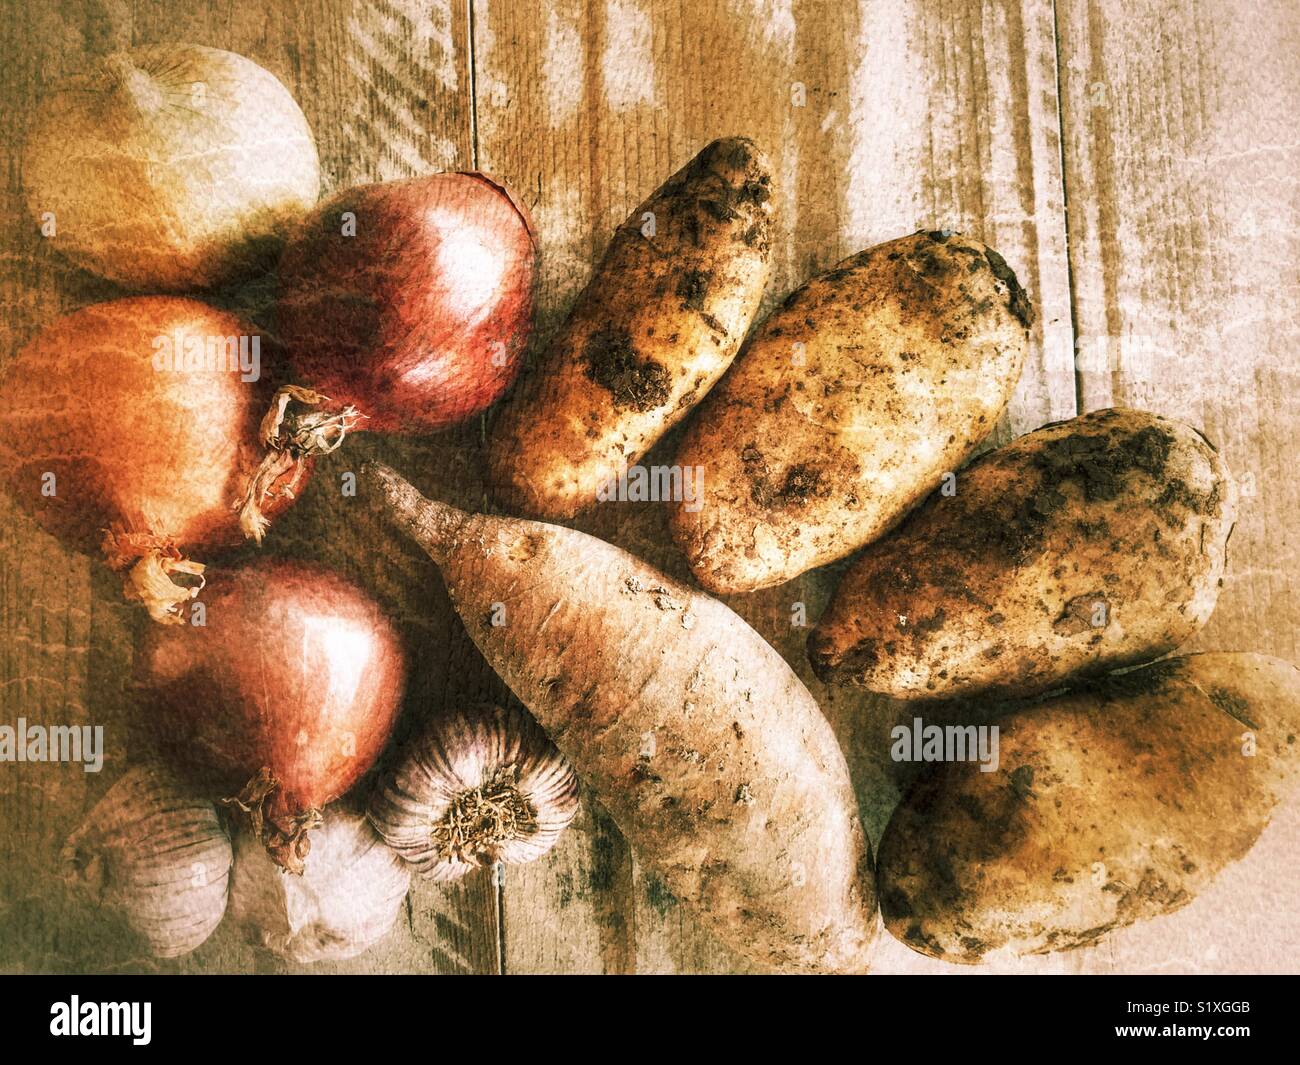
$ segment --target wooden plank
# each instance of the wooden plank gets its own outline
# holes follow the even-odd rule
[[[125,659],[120,627],[93,602],[97,580],[88,561],[67,554],[23,517],[9,499],[0,497],[0,719],[13,726],[20,716],[32,724],[104,725],[107,766],[122,755],[118,699],[109,691],[104,703],[92,697],[94,683],[126,672],[114,667]],[[7,971],[47,971],[79,967],[104,941],[89,915],[60,908],[61,886],[53,876],[59,849],[86,804],[95,800],[108,783],[74,765],[5,764],[0,775],[0,969]],[[84,53],[85,42],[50,11],[28,7],[10,12],[0,31],[0,141],[11,158],[20,144],[24,110],[45,78],[67,61],[75,65]],[[14,223],[0,233],[3,358],[25,341],[43,320],[76,300],[62,284],[63,268],[50,263],[35,227]],[[2,192],[5,217],[16,221],[28,218],[15,165],[10,165]],[[95,284],[97,292],[111,291],[107,284]]]
[[[504,967],[507,974],[538,972],[573,974],[626,974],[636,971],[633,913],[620,903],[632,896],[633,868],[628,848],[608,814],[592,796],[584,791],[581,812],[551,852],[536,862],[504,869]]]
[[[326,194],[343,185],[472,166],[467,5],[397,0],[356,3],[280,0],[253,6],[222,0],[197,5],[158,0],[110,7],[79,1],[57,6],[19,5],[0,27],[0,143],[16,158],[24,117],[47,83],[98,55],[135,44],[181,39],[237,51],[264,65],[284,81],[303,108],[319,142]],[[5,766],[0,776],[0,817],[5,861],[0,876],[0,968],[188,972],[278,972],[287,968],[252,951],[226,926],[189,958],[163,964],[133,957],[115,930],[102,930],[94,915],[65,905],[51,878],[59,845],[82,811],[123,770],[123,751],[149,739],[127,681],[142,615],[122,605],[113,580],[101,568],[64,551],[3,502],[0,514],[0,718],[105,723],[111,747],[102,782],[57,766]],[[402,727],[452,701],[505,693],[462,631],[429,560],[394,542],[386,552],[374,548],[391,540],[357,501],[341,496],[339,476],[371,455],[421,474],[464,502],[483,498],[468,469],[478,427],[424,441],[366,439],[320,463],[312,487],[267,543],[267,553],[321,560],[368,588],[390,612],[416,654]],[[485,874],[445,888],[419,884],[409,898],[407,916],[381,944],[351,963],[312,971],[495,972],[499,966],[496,888]],[[54,313],[116,295],[113,287],[68,269],[42,244],[34,226],[16,224],[1,233],[4,359]],[[263,321],[271,286],[261,280],[219,299]],[[26,219],[16,162],[2,191],[7,218]]]
[[[540,287],[541,341],[561,320],[617,224],[657,185],[714,137],[739,133],[753,137],[773,158],[778,218],[774,277],[765,299],[765,311],[810,275],[862,247],[921,228],[962,228],[1000,248],[1033,296],[1039,313],[1031,359],[999,438],[1076,412],[1057,116],[1053,20],[1049,0],[910,2],[607,0],[598,3],[489,0],[475,4],[475,75],[479,162],[520,190],[535,215],[544,255]],[[811,624],[825,604],[836,574],[821,571],[779,588],[730,601],[802,672],[844,742],[870,832],[876,839],[897,797],[897,768],[888,759],[888,727],[907,711],[817,686],[806,667],[798,604]],[[608,901],[631,918],[638,969],[697,972],[742,970],[743,963],[695,927],[636,863],[631,872],[632,893]],[[506,918],[507,967],[513,971],[552,971],[559,961],[553,928],[559,924],[583,941],[599,938],[598,906],[579,912],[552,895],[537,896],[535,878],[507,879],[506,911],[532,915],[529,925]],[[604,507],[578,524],[683,576],[657,507]],[[562,862],[590,864],[590,840],[571,833]],[[903,947],[888,948],[887,966],[924,964]],[[672,454],[670,440],[648,462]]]
[[[1300,545],[1294,533],[1300,490],[1291,469],[1300,422],[1300,391],[1295,360],[1300,309],[1300,181],[1295,116],[1300,108],[1300,80],[1293,57],[1300,51],[1300,9],[1284,0],[1239,4],[1217,0],[1182,6],[1145,0],[1059,0],[1070,253],[1080,354],[1080,392],[1085,410],[1117,404],[1144,407],[1197,424],[1218,445],[1244,488],[1241,516],[1231,540],[1229,570],[1216,613],[1192,648],[1262,651],[1295,661],[1300,655]],[[1250,855],[1191,905],[1173,917],[1135,927],[1114,938],[1093,964],[1128,971],[1293,971],[1300,920],[1294,906],[1300,884],[1294,853],[1300,841],[1300,812],[1284,810]]]

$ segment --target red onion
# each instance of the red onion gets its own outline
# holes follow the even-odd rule
[[[146,685],[155,690],[164,716],[160,727],[177,741],[178,754],[228,795],[262,838],[273,858],[288,870],[301,873],[309,845],[305,833],[319,821],[319,808],[343,794],[369,769],[384,746],[398,712],[405,674],[404,658],[396,632],[369,596],[329,571],[295,563],[263,560],[218,573],[203,594],[205,625],[150,629],[141,656]]]
[[[181,605],[193,595],[204,567],[184,556],[242,542],[241,526],[252,514],[259,527],[287,505],[307,473],[307,459],[275,451],[250,499],[250,483],[263,455],[257,428],[270,396],[263,383],[268,353],[256,328],[230,314],[192,300],[170,297],[141,297],[99,303],[55,320],[16,355],[0,385],[0,479],[17,504],[72,548],[87,552],[102,550],[110,566],[124,574],[127,598],[141,601],[158,621],[179,622]]]
[[[278,327],[299,380],[341,404],[352,405],[369,419],[360,428],[390,432],[428,432],[465,419],[489,407],[514,381],[531,327],[535,245],[528,215],[507,188],[479,173],[450,173],[346,189],[317,208],[292,236],[279,267]]]

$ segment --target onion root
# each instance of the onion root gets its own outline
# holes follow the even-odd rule
[[[297,814],[283,815],[272,815],[267,812],[268,802],[281,785],[268,767],[262,767],[238,795],[220,800],[220,805],[232,809],[237,819],[246,822],[250,830],[259,839],[274,862],[289,873],[302,876],[310,849],[309,832],[322,824],[323,816],[318,808],[312,807]]]
[[[105,532],[102,548],[107,563],[113,571],[122,574],[124,596],[129,601],[141,603],[147,610],[153,620],[166,624],[183,624],[182,605],[199,594],[205,583],[204,564],[184,558],[174,544],[168,539],[145,533],[127,533],[116,527]],[[197,578],[196,582],[179,583],[172,574],[184,575]]]

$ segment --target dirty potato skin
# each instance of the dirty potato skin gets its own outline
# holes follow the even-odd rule
[[[381,493],[393,517],[438,563],[453,603],[483,656],[531,713],[613,817],[639,858],[658,874],[676,898],[737,952],[765,966],[787,972],[861,972],[867,968],[877,922],[871,855],[846,764],[834,732],[799,677],[762,637],[724,604],[668,577],[626,552],[578,531],[539,522],[466,513],[424,498],[393,472],[376,464],[362,473],[371,489]]]
[[[597,502],[597,490],[626,466],[634,463],[712,387],[733,359],[757,309],[770,272],[771,184],[769,164],[755,145],[743,137],[713,141],[638,208],[617,231],[593,277],[539,365],[525,375],[492,428],[487,457],[491,482],[499,500],[514,511],[541,518],[568,519]],[[654,235],[646,235],[646,214],[653,215]]]
[[[756,330],[730,372],[693,415],[674,462],[704,468],[704,506],[674,507],[671,530],[701,585],[716,593],[743,592],[774,585],[842,557],[881,535],[963,461],[993,429],[1019,378],[1026,355],[1032,314],[1028,299],[1002,257],[976,240],[945,232],[922,232],[867,249],[807,282]]]
[[[951,962],[977,963],[991,955],[1029,955],[1092,945],[1117,928],[1176,910],[1191,901],[1229,864],[1243,857],[1264,829],[1276,804],[1295,797],[1300,781],[1300,673],[1289,663],[1259,654],[1208,653],[1164,660],[1000,718],[1000,764],[987,774],[974,762],[941,762],[912,785],[886,828],[878,854],[880,900],[886,928],[899,940],[922,953]]]
[[[893,536],[866,549],[851,566],[809,641],[809,656],[818,675],[829,681],[849,682],[898,699],[962,696],[996,691],[1029,695],[1047,690],[1078,673],[1102,672],[1153,659],[1178,647],[1208,621],[1222,585],[1228,539],[1235,519],[1235,492],[1222,458],[1201,433],[1187,425],[1146,412],[1117,407],[1041,428],[981,457],[956,476],[955,494],[935,493]]]

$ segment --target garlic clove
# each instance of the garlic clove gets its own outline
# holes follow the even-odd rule
[[[237,830],[230,898],[230,916],[249,941],[291,962],[341,961],[357,956],[382,938],[397,921],[411,878],[407,866],[378,836],[363,814],[344,803],[326,807],[321,824],[309,831],[310,853],[302,875],[287,874],[271,860],[256,834],[246,829]]]
[[[396,766],[384,774],[369,806],[368,816],[384,840],[424,877],[438,881],[453,880],[477,868],[498,863],[519,864],[535,860],[551,848],[579,810],[577,776],[540,727],[521,708],[484,704],[457,709],[429,720],[421,732],[407,744]]]
[[[154,762],[134,766],[113,784],[65,843],[61,855],[65,875],[74,890],[90,903],[120,915],[155,957],[170,958],[190,952],[206,940],[224,916],[232,854],[230,842],[213,804],[190,793],[168,769]]]

